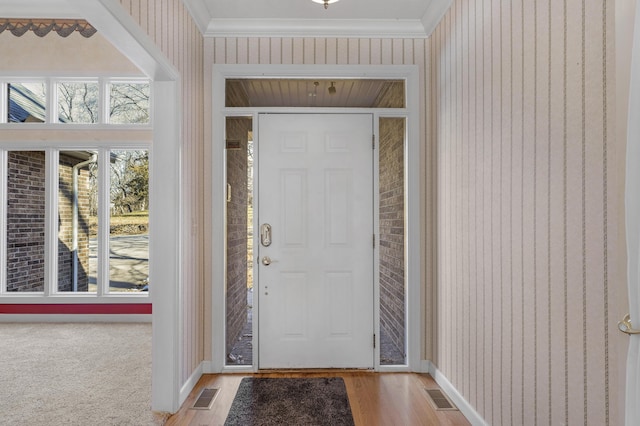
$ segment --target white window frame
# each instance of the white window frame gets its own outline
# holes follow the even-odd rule
[[[44,76],[30,75],[22,76],[12,75],[10,76],[0,76],[0,129],[49,128],[56,128],[73,129],[90,127],[94,129],[151,129],[153,125],[153,82],[144,77],[93,76],[89,75],[82,76],[72,75]],[[95,123],[62,123],[58,121],[59,116],[58,105],[58,84],[64,82],[97,82],[99,86],[99,120]],[[149,123],[110,124],[110,85],[115,83],[124,84],[141,84],[148,83],[150,87],[149,110]],[[27,82],[45,82],[47,94],[45,102],[45,123],[8,123],[8,83],[25,83]]]
[[[0,216],[2,220],[0,228],[0,294],[0,303],[116,303],[120,304],[149,302],[153,291],[134,293],[109,291],[109,230],[110,218],[109,205],[110,173],[99,172],[98,261],[98,284],[96,292],[58,292],[57,230],[59,151],[95,151],[99,153],[99,170],[109,170],[110,150],[149,150],[150,163],[154,162],[151,138],[141,140],[139,131],[149,132],[153,128],[154,82],[147,77],[75,75],[55,75],[45,76],[26,73],[22,75],[0,75],[0,130],[53,131],[97,131],[95,135],[89,133],[85,141],[75,141],[50,139],[42,140],[32,139],[13,142],[0,141]],[[45,268],[44,289],[40,292],[8,292],[6,275],[7,259],[7,168],[9,151],[45,151],[45,206]],[[62,123],[58,122],[57,87],[58,82],[80,82],[84,81],[99,82],[99,123]],[[110,124],[108,119],[110,83],[146,83],[150,84],[149,122],[141,124]],[[45,123],[8,123],[8,96],[7,83],[45,82],[47,89]],[[120,132],[117,142],[110,140],[108,130]],[[152,243],[150,234],[150,253]],[[150,269],[152,261],[150,254]]]

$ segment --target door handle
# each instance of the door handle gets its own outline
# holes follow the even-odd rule
[[[261,225],[260,230],[260,236],[261,244],[265,247],[267,247],[271,245],[271,241],[272,241],[271,237],[272,229],[270,224],[266,223],[265,223]]]
[[[275,261],[273,260],[268,256],[264,256],[261,261],[261,262],[264,266],[268,266]]]
[[[618,322],[618,327],[621,332],[631,335],[636,334],[640,334],[640,330],[636,329],[634,329],[631,323],[630,316],[630,314],[626,314],[622,321]]]

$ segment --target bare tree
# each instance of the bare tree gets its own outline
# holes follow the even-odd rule
[[[118,157],[111,167],[111,195],[110,197],[113,208],[115,214],[123,214],[147,210],[149,203],[149,156],[147,150],[124,150],[114,152]]]
[[[99,88],[97,83],[83,82],[78,83],[70,82],[62,82],[58,84],[58,113],[60,121],[71,123],[96,123],[98,120]]]

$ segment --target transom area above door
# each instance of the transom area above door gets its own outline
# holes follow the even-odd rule
[[[309,79],[252,78],[248,79],[227,79],[225,85],[225,107],[278,107],[299,108],[303,107],[324,108],[406,108],[405,81],[389,79]]]

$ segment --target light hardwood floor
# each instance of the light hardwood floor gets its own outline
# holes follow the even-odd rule
[[[425,389],[439,388],[430,375],[411,373],[380,373],[368,372],[320,371],[311,373],[303,372],[258,373],[252,376],[260,377],[342,377],[345,382],[354,419],[356,426],[363,425],[369,426],[382,425],[404,426],[423,425],[466,425],[470,424],[459,411],[435,411],[430,404]],[[204,375],[200,380],[178,413],[170,418],[167,425],[190,425],[194,426],[215,425],[223,425],[241,380],[246,374],[220,374],[216,375]],[[204,387],[221,389],[210,410],[195,410],[190,408]]]

